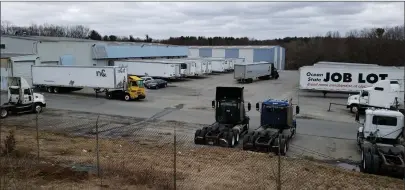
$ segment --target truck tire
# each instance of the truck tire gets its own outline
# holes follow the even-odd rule
[[[3,108],[1,108],[0,111],[0,118],[3,118],[1,119],[8,117],[8,110]]]
[[[197,138],[200,137],[201,129],[197,129],[199,130],[196,130],[194,139],[194,143],[197,144],[201,144],[201,141]]]
[[[125,94],[124,97],[125,102],[126,101],[130,101],[131,99],[131,98],[129,94]]]
[[[287,142],[285,138],[282,138],[280,141],[280,154],[283,156],[285,156],[287,152]]]
[[[47,92],[49,93],[53,93],[53,87],[47,87]]]
[[[274,154],[275,152],[275,155],[279,155],[279,154],[281,150],[279,150],[280,142],[278,138],[276,139],[274,139],[274,141],[272,145],[272,146],[276,146],[271,148],[273,149],[271,150]]]
[[[37,103],[36,103],[33,108],[34,108],[33,111],[33,113],[41,113],[42,111],[42,105]]]
[[[238,144],[240,139],[240,134],[238,130],[234,129],[233,132],[235,140],[235,144]]]
[[[54,93],[59,93],[60,92],[60,88],[58,87],[54,87],[53,90]]]
[[[372,156],[371,155],[372,162],[371,169],[373,174],[377,174],[379,172],[380,168],[380,159],[379,155],[375,154],[371,154]]]
[[[357,113],[358,111],[358,106],[356,104],[352,104],[351,106],[350,104],[350,112],[353,113]]]
[[[112,93],[110,92],[106,92],[106,98],[108,99],[112,99]]]
[[[226,139],[227,143],[227,145],[226,146],[231,148],[234,147],[235,143],[235,140],[233,132],[224,132],[224,138]]]
[[[366,173],[370,173],[371,175],[372,161],[372,156],[370,152],[365,152],[364,154],[363,165],[362,163],[363,171]]]

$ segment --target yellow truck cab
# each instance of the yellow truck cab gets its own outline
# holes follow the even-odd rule
[[[128,77],[128,84],[127,88],[128,94],[123,98],[127,101],[133,99],[137,99],[137,100],[141,99],[145,99],[146,95],[143,81],[144,80],[136,76],[133,75]]]
[[[128,76],[127,81],[129,82],[124,82],[125,85],[122,85],[122,88],[108,91],[106,91],[106,95],[107,99],[124,99],[125,101],[136,100],[145,99],[146,95],[144,86],[143,79],[140,78],[136,76]]]

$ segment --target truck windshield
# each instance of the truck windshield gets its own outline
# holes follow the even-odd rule
[[[10,94],[16,95],[17,94],[18,96],[19,92],[19,89],[17,89],[9,88]]]
[[[393,126],[397,126],[397,119],[396,117],[382,116],[373,116],[372,124],[377,125]]]
[[[144,81],[142,80],[138,80],[140,81],[136,81],[138,87],[143,88],[144,86]]]

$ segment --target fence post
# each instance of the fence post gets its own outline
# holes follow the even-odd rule
[[[99,155],[99,141],[98,126],[99,114],[96,121],[96,158],[97,162],[96,160],[97,164],[96,162],[97,168],[97,175],[99,179],[100,177],[100,170]],[[102,180],[101,183],[102,185]]]
[[[40,151],[39,136],[39,129],[38,120],[39,114],[40,113],[36,112],[36,133],[37,149],[37,164],[39,164],[40,160]]]
[[[281,139],[279,136],[278,141],[279,141],[278,145],[279,143],[278,152],[278,170],[277,185],[277,190],[281,190]]]
[[[176,144],[177,146],[176,139],[176,125],[174,125],[174,134],[173,138],[174,142],[173,148],[174,152],[174,156],[173,169],[174,169],[173,172],[174,172],[173,175],[173,183],[174,187],[173,185],[174,190],[176,190],[177,185],[176,182],[176,159],[177,155]]]

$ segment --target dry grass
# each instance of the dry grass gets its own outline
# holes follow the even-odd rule
[[[86,170],[72,169],[72,165],[96,165],[96,152],[95,139],[79,137],[71,137],[64,135],[45,132],[40,132],[40,151],[41,163],[36,163],[36,132],[31,128],[2,128],[2,140],[7,134],[8,130],[15,129],[16,149],[11,156],[1,157],[0,172],[3,186],[12,189],[38,188],[49,189],[55,188],[60,189],[99,189],[102,181],[102,187],[110,189],[173,189],[173,147],[171,143],[157,143],[152,140],[133,141],[122,139],[100,139],[100,149],[101,181],[96,175],[96,166]],[[177,185],[178,189],[276,189],[277,158],[263,154],[224,148],[208,147],[187,148],[179,146],[176,153]],[[282,158],[282,173],[283,189],[404,189],[402,180],[353,172],[308,160],[300,159]]]

